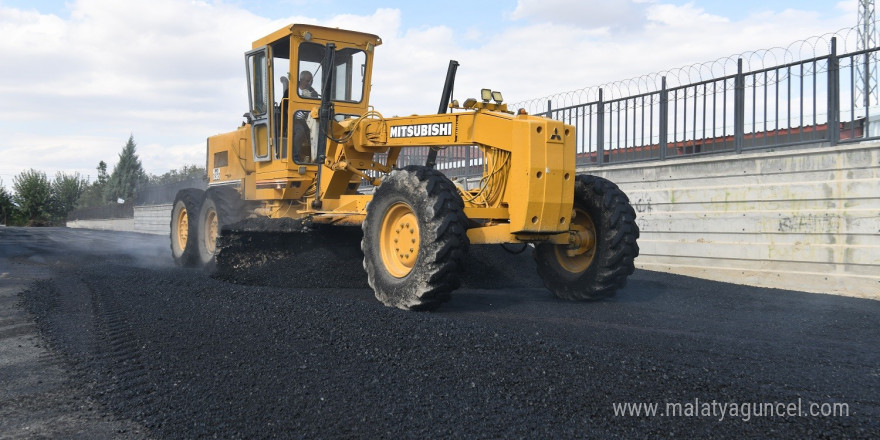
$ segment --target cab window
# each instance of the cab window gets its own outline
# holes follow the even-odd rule
[[[352,48],[344,48],[336,50],[334,68],[334,81],[330,88],[330,100],[357,103],[362,102],[366,67],[366,55],[363,51]],[[300,44],[297,77],[297,92],[299,97],[309,99],[321,99],[320,93],[323,89],[322,81],[325,76],[322,70],[322,63],[325,52],[325,46],[315,43],[305,42]]]

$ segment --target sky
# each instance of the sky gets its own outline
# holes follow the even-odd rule
[[[857,25],[857,1],[705,0],[519,0],[419,2],[408,1],[270,0],[0,0],[0,177],[1,184],[11,190],[14,176],[32,167],[53,177],[57,171],[95,179],[97,162],[104,160],[111,171],[128,138],[133,135],[141,161],[147,173],[160,174],[185,165],[204,164],[206,137],[238,128],[248,105],[243,54],[254,40],[293,23],[308,23],[378,34],[384,42],[376,50],[370,103],[385,116],[436,113],[449,59],[459,62],[454,98],[478,97],[480,88],[498,89],[511,104],[755,50],[775,47]]]

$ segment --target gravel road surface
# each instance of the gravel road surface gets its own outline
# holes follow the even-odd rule
[[[29,229],[0,227],[0,301],[6,299],[0,321],[0,381],[22,385],[4,392],[0,408],[0,437],[307,438],[439,438],[754,437],[799,438],[832,437],[879,438],[880,428],[880,301],[741,286],[638,270],[615,299],[593,303],[573,303],[556,300],[541,286],[529,251],[514,256],[497,247],[473,247],[462,288],[436,313],[414,313],[383,307],[366,287],[356,245],[334,242],[334,249],[315,251],[237,273],[212,274],[172,266],[166,237],[57,228]],[[640,416],[618,414],[614,409],[624,404],[639,404]],[[645,415],[649,405],[657,405],[657,415]],[[822,416],[822,411],[847,414]]]

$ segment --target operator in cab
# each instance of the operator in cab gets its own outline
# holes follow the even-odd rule
[[[300,97],[309,98],[313,98],[318,99],[321,97],[316,90],[312,87],[313,77],[312,73],[306,70],[305,70],[300,73],[298,85],[298,89]]]

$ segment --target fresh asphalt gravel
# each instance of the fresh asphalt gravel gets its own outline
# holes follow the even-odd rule
[[[50,350],[70,366],[70,379],[117,422],[143,428],[146,435],[159,438],[462,438],[729,437],[880,437],[880,301],[742,286],[638,270],[615,299],[592,303],[572,303],[554,299],[537,278],[530,250],[514,256],[499,247],[472,247],[462,288],[435,313],[407,312],[382,306],[365,284],[356,244],[334,243],[334,250],[304,251],[289,258],[220,275],[172,266],[166,237],[80,230],[0,228],[0,264],[44,266],[51,275],[33,281],[19,296]],[[771,416],[752,407],[750,416],[713,413],[706,407],[712,404],[795,404],[808,414],[812,404],[848,409],[847,416]],[[656,417],[615,415],[615,403],[660,404]],[[667,404],[698,410],[689,416],[666,414]],[[0,376],[23,373],[6,368]],[[0,437],[13,435],[0,425]]]

